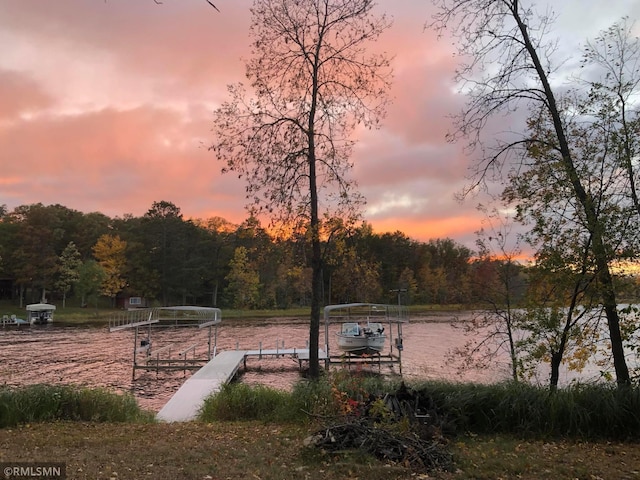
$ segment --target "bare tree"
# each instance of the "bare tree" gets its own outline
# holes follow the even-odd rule
[[[389,59],[383,54],[369,54],[365,45],[376,40],[391,24],[385,15],[375,16],[373,0],[311,0],[300,2],[281,0],[255,0],[252,10],[252,54],[245,67],[252,93],[241,84],[228,87],[232,99],[216,110],[214,126],[215,140],[212,148],[225,165],[223,172],[232,171],[247,180],[246,195],[252,209],[269,213],[273,222],[306,226],[312,247],[312,295],[309,342],[311,378],[319,377],[319,327],[322,296],[322,256],[321,245],[322,213],[351,207],[358,196],[347,174],[351,166],[350,158],[353,142],[350,138],[357,126],[374,127],[385,114],[391,73]]]
[[[514,231],[514,222],[512,216],[496,209],[489,210],[481,204],[478,208],[485,216],[482,229],[476,233],[477,258],[472,264],[478,284],[472,286],[472,297],[474,302],[478,302],[486,307],[479,312],[474,313],[468,321],[461,324],[464,334],[468,339],[462,347],[453,349],[450,353],[452,360],[462,358],[460,370],[472,369],[486,369],[505,353],[508,355],[512,381],[519,381],[522,376],[521,360],[519,356],[517,328],[521,322],[522,312],[517,306],[522,303],[526,284],[523,266],[519,264],[518,259],[522,254],[520,237]],[[457,328],[461,323],[456,322],[452,325]]]
[[[627,183],[626,190],[632,205],[638,215],[640,215],[640,196],[639,192],[640,172],[638,172],[637,157],[640,153],[640,139],[638,133],[640,126],[640,111],[637,107],[637,96],[640,91],[640,39],[632,34],[634,25],[627,17],[607,29],[586,45],[582,66],[591,71],[592,78],[587,80],[590,91],[590,104],[593,116],[606,120],[608,125],[606,132],[610,134],[617,162],[624,172]]]
[[[583,223],[591,241],[590,245],[602,304],[606,314],[617,384],[630,385],[630,377],[625,358],[612,271],[613,247],[608,241],[605,218],[596,197],[592,193],[590,179],[582,176],[571,142],[571,132],[566,123],[567,110],[563,110],[558,91],[551,79],[556,71],[551,60],[556,46],[548,37],[551,13],[538,14],[532,6],[527,8],[522,0],[433,0],[439,9],[431,25],[438,29],[451,31],[457,37],[459,50],[468,61],[457,71],[457,81],[466,88],[469,101],[458,119],[456,138],[466,137],[471,147],[481,147],[481,159],[476,163],[474,188],[482,183],[492,173],[499,173],[511,161],[512,172],[527,171],[529,154],[539,148],[551,153],[545,166],[554,166],[553,172],[561,177],[563,187],[569,192],[575,210]],[[510,132],[487,148],[482,135],[491,119],[498,114],[509,114],[523,107],[534,119],[550,125],[551,136],[537,137],[537,128],[523,128],[524,132]]]

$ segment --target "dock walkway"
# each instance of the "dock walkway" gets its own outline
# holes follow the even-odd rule
[[[157,414],[157,419],[162,421],[171,422],[189,421],[195,419],[206,397],[220,390],[223,385],[234,377],[245,357],[245,351],[225,351],[216,356],[188,379]]]
[[[246,357],[268,357],[293,356],[300,362],[309,360],[309,349],[287,349],[261,350],[234,350],[221,352],[201,368],[187,380],[158,413],[156,419],[167,422],[178,422],[194,420],[197,416],[200,409],[205,399],[212,394],[218,392],[222,386],[233,378],[242,364],[246,367]],[[324,360],[328,357],[323,350],[319,350],[319,359]]]

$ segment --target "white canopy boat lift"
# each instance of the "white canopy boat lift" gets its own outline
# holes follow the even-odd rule
[[[376,364],[379,369],[382,364],[393,366],[397,364],[402,375],[402,356],[403,346],[402,325],[408,322],[408,312],[406,306],[368,303],[350,303],[346,304],[329,305],[324,308],[325,330],[325,350],[327,354],[326,365],[341,363],[346,365],[357,364]],[[330,328],[331,324],[340,324],[340,329],[335,334],[337,349],[335,354],[330,345]]]
[[[35,304],[30,304],[26,306],[27,316],[27,322],[32,325],[44,325],[53,322],[53,313],[56,309],[56,306],[51,304],[45,303],[37,303]]]

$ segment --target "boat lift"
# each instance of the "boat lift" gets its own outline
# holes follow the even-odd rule
[[[217,354],[217,328],[222,319],[221,309],[212,307],[186,306],[168,306],[126,311],[120,316],[111,320],[109,324],[109,332],[134,328],[133,371],[132,376],[135,381],[137,369],[148,370],[153,370],[157,373],[161,370],[194,370],[199,369]],[[171,357],[173,346],[169,345],[156,350],[152,349],[151,329],[154,324],[165,326],[179,326],[205,328],[209,329],[207,354],[206,358],[196,358],[196,343],[179,352],[177,358]],[[146,327],[147,331],[146,337],[139,340],[140,334],[139,329]],[[139,361],[138,355],[144,355],[144,361]]]
[[[383,364],[391,366],[398,365],[399,372],[402,376],[402,359],[403,343],[402,326],[408,322],[408,310],[406,306],[400,304],[396,305],[365,303],[350,303],[346,304],[329,305],[324,308],[325,332],[325,349],[326,355],[325,364],[327,369],[333,364],[344,364],[350,369],[352,365],[377,365],[379,370]],[[334,323],[359,322],[376,322],[388,326],[388,352],[365,355],[357,355],[346,352],[335,354],[330,348],[330,337],[329,326]]]

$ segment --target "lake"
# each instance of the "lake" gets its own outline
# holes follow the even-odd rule
[[[54,323],[46,326],[0,328],[0,382],[13,386],[40,383],[73,384],[91,387],[105,387],[114,391],[132,393],[143,408],[159,411],[189,375],[189,371],[136,371],[136,379],[132,378],[133,368],[134,330],[109,332],[107,328],[62,326]],[[489,369],[458,374],[456,363],[446,356],[454,348],[462,346],[466,339],[461,329],[453,327],[454,321],[470,313],[440,313],[412,318],[403,327],[404,349],[402,353],[402,374],[407,379],[439,379],[494,383],[509,378],[509,367],[506,355],[495,361]],[[305,348],[308,337],[308,326],[304,321],[292,319],[278,319],[253,322],[225,320],[218,326],[217,351],[236,349],[258,349],[261,342],[263,349],[288,348]],[[263,384],[287,390],[300,378],[297,361],[287,357],[275,359],[248,358],[247,369],[241,376],[241,381],[250,384]],[[189,327],[165,327],[151,329],[153,351],[170,345],[174,353],[197,343],[195,357],[204,358],[207,352],[208,330]],[[329,337],[332,354],[337,352],[333,339],[335,335],[330,331]],[[324,344],[324,326],[321,326],[320,343]],[[147,329],[140,328],[138,339],[146,335]],[[568,381],[569,376],[565,375],[562,381]],[[384,372],[390,368],[382,366]]]

